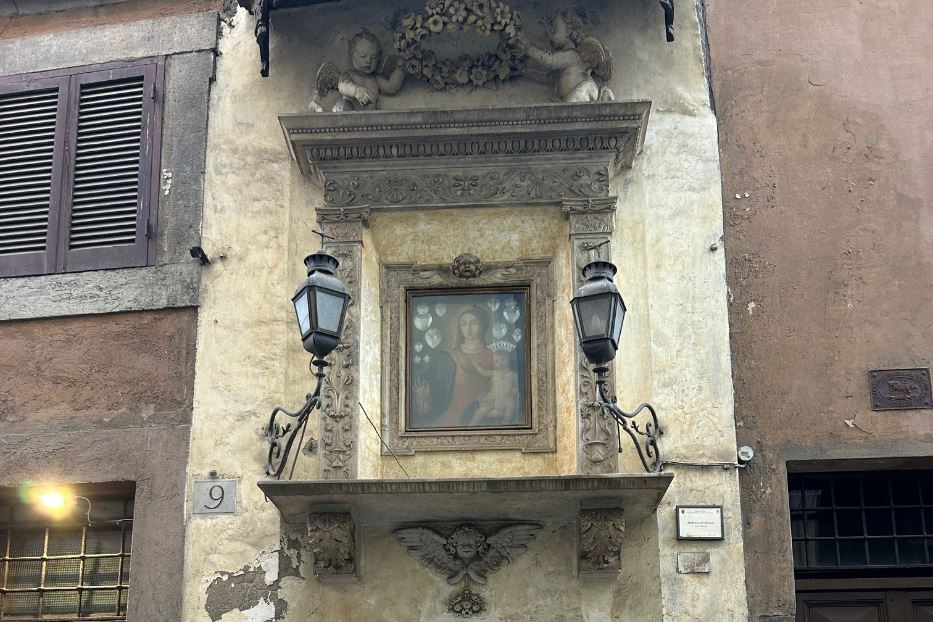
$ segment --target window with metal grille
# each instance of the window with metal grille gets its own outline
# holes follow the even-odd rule
[[[0,620],[23,621],[126,620],[133,517],[133,488],[121,485],[104,492],[83,491],[78,493],[89,500],[77,499],[74,507],[61,519],[50,519],[31,503],[7,502],[0,506],[0,548],[2,552],[2,583],[0,587]]]
[[[799,574],[846,570],[897,570],[912,569],[926,574],[933,570],[933,472],[900,471],[818,474],[790,474],[788,478],[794,565]]]
[[[154,261],[153,231],[157,194],[160,105],[158,95],[163,66],[158,59],[145,62],[81,68],[74,70],[0,78],[0,277],[146,265]]]

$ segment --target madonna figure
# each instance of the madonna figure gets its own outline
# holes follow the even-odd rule
[[[453,327],[456,335],[453,344],[447,349],[438,351],[430,366],[413,371],[411,391],[412,427],[451,428],[462,427],[471,423],[482,399],[489,393],[495,369],[493,353],[484,341],[489,325],[489,315],[482,307],[474,306],[461,311],[455,318]]]

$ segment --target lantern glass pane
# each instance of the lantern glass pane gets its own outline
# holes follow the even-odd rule
[[[578,303],[579,323],[583,339],[591,339],[609,336],[610,323],[612,307],[612,299],[610,295],[599,295],[593,297],[580,299]]]
[[[625,310],[623,305],[620,299],[616,299],[612,302],[615,307],[614,320],[612,332],[612,337],[617,343],[619,342],[622,328]]]
[[[344,301],[344,297],[324,290],[319,289],[316,291],[317,329],[335,334],[339,334],[341,317],[343,312]]]
[[[293,300],[301,334],[303,336],[307,334],[310,330],[310,318],[307,294],[306,290],[303,290],[298,297]]]

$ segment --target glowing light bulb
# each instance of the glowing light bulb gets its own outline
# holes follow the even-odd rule
[[[65,504],[65,496],[61,491],[47,491],[39,495],[39,503],[45,508],[51,510],[58,510],[63,508]]]

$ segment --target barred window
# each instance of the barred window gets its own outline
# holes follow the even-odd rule
[[[63,517],[53,520],[32,503],[6,500],[0,507],[0,548],[3,552],[2,583],[0,590],[0,620],[25,621],[126,620],[131,550],[134,490],[130,484],[77,490],[78,497]]]
[[[788,480],[794,564],[798,575],[857,569],[879,571],[910,568],[928,573],[933,569],[933,472],[876,472],[804,474],[789,474]]]

